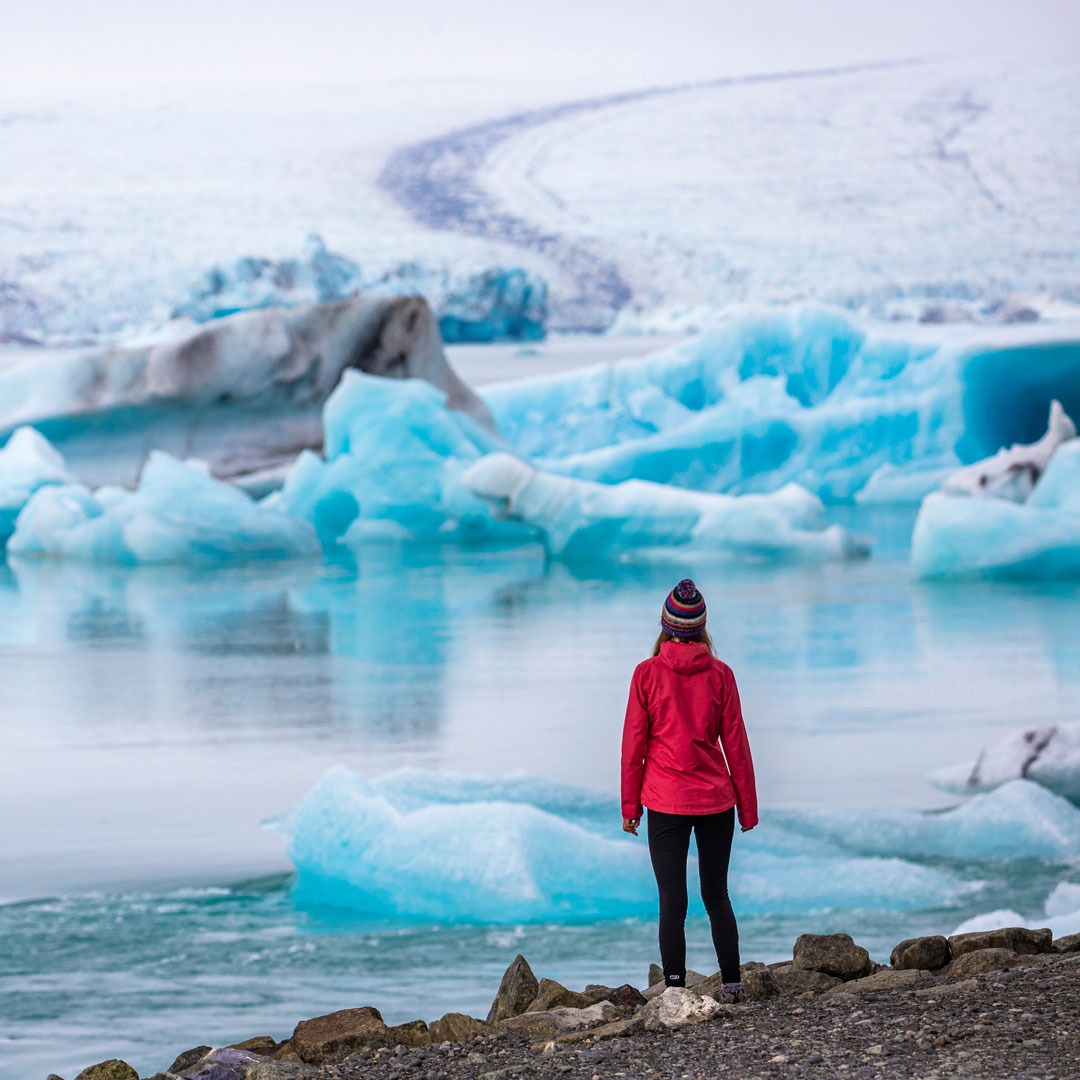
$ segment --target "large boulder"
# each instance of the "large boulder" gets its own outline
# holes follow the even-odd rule
[[[201,1045],[180,1053],[166,1071],[177,1074],[181,1074],[201,1060],[207,1054],[214,1048],[208,1045]]]
[[[494,1026],[462,1013],[451,1012],[446,1014],[441,1018],[431,1023],[428,1027],[429,1041],[436,1044],[447,1042],[463,1042],[467,1036],[474,1034],[491,1034],[496,1030]]]
[[[248,1068],[245,1074],[244,1080],[315,1080],[323,1075],[318,1067],[311,1065],[307,1065],[297,1061],[263,1061]]]
[[[618,1008],[629,1009],[635,1009],[645,1004],[646,998],[638,989],[629,984],[625,984],[614,988],[602,985],[592,984],[587,986],[582,995],[590,1005],[602,1001],[607,1001]]]
[[[245,1080],[249,1068],[265,1060],[264,1056],[234,1048],[211,1049],[199,1062],[184,1072],[185,1080]]]
[[[270,1036],[257,1036],[230,1045],[229,1048],[243,1050],[258,1054],[271,1054],[277,1050],[279,1044],[277,1040]]]
[[[641,1015],[645,1030],[661,1030],[693,1025],[722,1017],[734,1016],[734,1010],[721,1004],[713,997],[701,994],[694,989],[683,987],[668,987],[663,993],[654,998],[643,1008]]]
[[[882,969],[861,978],[845,982],[838,982],[831,992],[859,993],[864,992],[909,987],[923,979],[931,977],[931,972],[927,970],[882,968]]]
[[[560,1008],[539,1012],[528,1012],[501,1021],[497,1026],[499,1030],[511,1032],[529,1040],[544,1039],[589,1027],[613,1022],[620,1019],[618,1010],[607,1002],[600,1002],[584,1008]]]
[[[539,991],[539,983],[524,956],[519,954],[506,969],[494,1000],[487,1016],[487,1022],[491,1024],[525,1012],[535,999]]]
[[[781,992],[781,988],[771,970],[763,964],[743,965],[741,972],[741,981],[744,999],[748,1001],[762,1001],[776,996]],[[722,973],[718,972],[693,987],[696,993],[709,996],[719,1001],[723,990]]]
[[[109,1059],[88,1067],[78,1074],[75,1080],[140,1080],[137,1071],[121,1059]]]
[[[1031,955],[1053,951],[1053,934],[1049,928],[1031,929],[1020,927],[1006,927],[988,931],[980,931],[954,935],[947,939],[954,960],[967,953],[979,950],[994,949],[1010,950],[1015,953]]]
[[[777,984],[782,991],[803,992],[808,990],[823,991],[830,989],[833,985],[838,985],[844,980],[818,971],[798,968],[791,962],[771,966],[770,970]]]
[[[890,962],[894,969],[936,970],[946,965],[952,959],[948,941],[943,935],[933,935],[907,939],[897,944],[891,952]]]
[[[949,976],[967,976],[1010,969],[1025,961],[1022,955],[1006,948],[985,948],[961,953],[946,970]]]
[[[557,1008],[568,1008],[579,1009],[584,1008],[591,1004],[585,995],[570,990],[555,980],[544,978],[540,980],[537,995],[526,1011],[531,1012],[537,1012],[546,1011]]]
[[[390,1046],[392,1041],[378,1008],[366,1007],[342,1010],[301,1022],[296,1027],[290,1040],[292,1049],[303,1062],[317,1065],[338,1064],[351,1054],[365,1048]]]
[[[428,1024],[422,1020],[414,1020],[399,1025],[389,1026],[388,1031],[391,1042],[409,1047],[414,1047],[425,1045],[431,1041]]]
[[[796,968],[821,972],[847,981],[863,977],[872,971],[872,962],[866,949],[856,945],[850,935],[843,933],[829,934],[801,934],[796,942],[793,951],[793,963]]]
[[[1056,938],[1053,941],[1053,948],[1055,952],[1064,953],[1080,952],[1080,933],[1077,933]]]
[[[588,1040],[593,1042],[613,1038],[620,1038],[639,1033],[644,1027],[644,1021],[641,1015],[636,1015],[594,1027],[588,1027],[572,1032],[556,1036],[553,1041],[559,1045],[578,1043]]]

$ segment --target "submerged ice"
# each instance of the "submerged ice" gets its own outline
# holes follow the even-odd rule
[[[618,807],[598,794],[534,777],[489,778],[436,775],[413,769],[366,781],[339,766],[327,773],[283,827],[297,876],[294,894],[303,905],[342,907],[378,917],[496,923],[655,916],[655,887],[645,844],[625,837],[617,829]],[[733,853],[731,889],[738,910],[749,913],[796,913],[853,908],[886,911],[947,907],[978,887],[982,861],[1024,859],[1072,860],[1080,856],[1080,810],[1032,783],[1020,780],[940,814],[902,811],[773,812],[753,832],[739,837]]]

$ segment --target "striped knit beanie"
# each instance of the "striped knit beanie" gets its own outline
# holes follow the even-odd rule
[[[668,596],[662,609],[661,620],[662,628],[674,637],[685,638],[694,637],[706,628],[706,605],[703,597],[691,579],[684,579],[678,583]]]

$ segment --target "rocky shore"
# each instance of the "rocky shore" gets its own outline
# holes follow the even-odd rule
[[[199,1046],[185,1051],[151,1080],[540,1080],[572,1080],[737,1077],[743,1080],[805,1076],[882,1080],[901,1078],[991,1077],[995,1080],[1069,1080],[1080,1075],[1080,934],[1053,940],[1049,929],[1016,928],[903,941],[892,952],[890,965],[878,965],[847,934],[803,934],[795,943],[791,962],[743,964],[744,1002],[720,1005],[720,975],[688,974],[686,988],[664,988],[661,971],[653,964],[646,989],[592,985],[575,992],[550,979],[538,979],[522,955],[508,966],[486,1019],[451,1013],[431,1023],[420,1020],[389,1027],[374,1006],[347,1009],[300,1022],[286,1040],[260,1035],[226,1048]],[[136,1070],[114,1058],[86,1068],[75,1080],[140,1080]]]

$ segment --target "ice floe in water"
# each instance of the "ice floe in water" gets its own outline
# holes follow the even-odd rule
[[[311,525],[291,519],[275,508],[259,504],[241,490],[211,477],[200,463],[178,461],[160,452],[152,452],[135,491],[105,486],[94,492],[79,484],[52,485],[38,490],[22,509],[6,549],[12,554],[28,556],[53,556],[124,564],[216,561],[249,558],[311,557],[321,550]]]
[[[829,501],[858,498],[865,488],[867,500],[917,502],[963,464],[978,461],[1004,446],[1038,439],[1052,399],[1059,398],[1067,412],[1080,416],[1080,332],[1075,327],[971,329],[899,327],[866,323],[840,311],[804,306],[735,318],[688,343],[637,360],[485,388],[483,395],[507,439],[542,469],[608,483],[636,478],[725,493],[768,492],[794,480]]]
[[[343,907],[378,916],[494,923],[655,916],[655,885],[644,841],[627,839],[618,828],[618,804],[597,795],[535,778],[513,777],[513,783],[488,778],[429,777],[416,769],[367,781],[337,766],[326,774],[285,824],[290,859],[297,869],[296,898],[301,904]],[[767,821],[736,843],[731,885],[739,910],[758,912],[818,911],[835,906],[895,911],[944,904],[963,884],[953,874],[897,857],[859,854],[824,840],[810,839]]]
[[[934,771],[928,776],[932,783],[945,790],[960,793],[988,791],[1010,780],[1022,777],[1036,782],[1058,794],[1074,800],[1080,800],[1080,723],[1066,723],[1032,728],[1017,732],[982,750],[974,761],[946,767]]]
[[[0,451],[0,545],[12,534],[17,516],[32,494],[44,486],[68,483],[73,481],[62,456],[34,428],[17,428]]]
[[[957,807],[937,813],[864,809],[855,814],[830,810],[810,810],[783,819],[787,828],[836,843],[861,853],[927,857],[939,856],[963,859],[998,859],[1029,858],[1060,859],[1080,857],[1080,808],[1030,780],[1014,779],[985,794],[977,795]]]
[[[1057,448],[1025,503],[1020,504],[1001,498],[974,498],[937,491],[923,500],[912,536],[911,564],[919,578],[982,577],[1023,578],[1048,578],[1080,575],[1080,440],[1073,439]]]
[[[838,526],[826,527],[821,500],[794,485],[769,496],[734,497],[691,492],[655,483],[603,485],[542,473],[501,449],[505,445],[466,416],[448,409],[437,390],[418,381],[392,382],[348,372],[324,412],[325,459],[306,453],[289,475],[275,505],[313,525],[323,541],[355,545],[377,540],[461,541],[470,539],[543,540],[553,554],[569,559],[647,556],[685,546],[697,551],[772,558],[837,558],[862,553],[863,548]]]
[[[699,554],[728,554],[747,558],[828,560],[868,555],[869,544],[854,538],[838,525],[826,526],[822,501],[796,484],[788,484],[773,494],[734,496],[688,490],[641,480],[604,484],[542,472],[507,453],[493,453],[484,457],[464,471],[463,480],[471,492],[488,500],[499,516],[533,526],[542,534],[549,552],[565,558],[589,559],[624,555],[639,559],[689,551]]]

